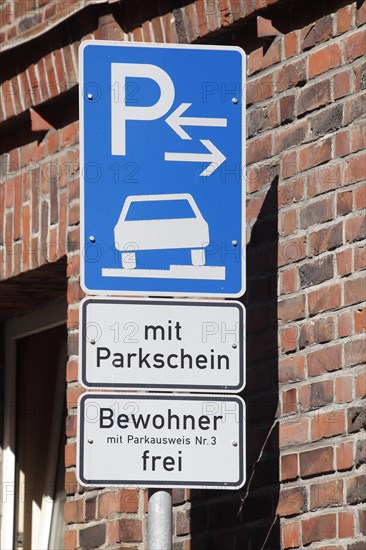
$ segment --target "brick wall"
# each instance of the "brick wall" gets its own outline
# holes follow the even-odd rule
[[[365,130],[366,64],[364,60],[366,1],[335,0],[313,3],[299,1],[201,2],[141,2],[139,13],[132,1],[80,7],[80,11],[44,33],[41,20],[23,28],[31,9],[46,10],[56,2],[24,2],[26,16],[13,15],[1,24],[0,39],[8,45],[25,31],[35,47],[19,45],[0,54],[1,66],[6,67],[1,89],[0,130],[1,137],[0,230],[1,279],[18,281],[17,275],[67,257],[69,350],[67,369],[66,475],[65,548],[146,548],[147,493],[129,489],[84,490],[75,479],[76,423],[76,401],[82,390],[77,381],[77,358],[78,304],[83,295],[79,287],[79,189],[77,87],[77,46],[83,38],[182,42],[201,41],[240,45],[248,52],[247,119],[247,194],[248,290],[244,299],[247,309],[247,387],[244,394],[248,409],[248,481],[243,490],[234,492],[174,490],[174,550],[310,548],[328,550],[362,550],[366,533],[366,446],[365,442],[366,350],[364,339],[366,319]],[[282,34],[258,39],[255,14],[259,10]],[[52,129],[32,132],[29,108],[35,108]],[[237,175],[227,173],[228,182]]]

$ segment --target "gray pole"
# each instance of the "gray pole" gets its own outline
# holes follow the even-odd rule
[[[172,501],[171,490],[163,490],[155,489],[149,491],[148,512],[148,550],[172,550]]]

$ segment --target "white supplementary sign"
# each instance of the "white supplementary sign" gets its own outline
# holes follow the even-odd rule
[[[245,310],[239,302],[153,300],[136,300],[85,298],[80,307],[80,381],[86,388],[95,388],[177,390],[212,392],[242,391],[245,382],[244,359],[244,334]]]
[[[241,398],[234,396],[189,396],[118,394],[84,394],[78,402],[79,433],[77,455],[77,473],[79,482],[84,485],[100,486],[111,485],[119,486],[166,487],[178,486],[207,489],[238,489],[245,483],[245,405]]]

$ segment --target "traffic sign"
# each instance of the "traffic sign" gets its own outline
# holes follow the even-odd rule
[[[196,396],[101,394],[89,393],[80,397],[78,405],[79,424],[77,458],[77,473],[79,482],[84,485],[100,486],[111,485],[119,486],[166,487],[180,486],[207,489],[238,489],[245,483],[245,433],[245,405],[241,398],[234,396]]]
[[[96,388],[170,390],[181,390],[203,392],[240,392],[244,386],[244,328],[245,310],[239,302],[209,301],[142,300],[134,299],[87,298],[82,301],[80,308],[80,381],[86,388]]]
[[[118,42],[84,41],[80,50],[81,205],[82,245],[81,285],[86,292],[91,294],[182,296],[211,296],[234,297],[242,295],[245,289],[244,264],[245,238],[244,142],[245,130],[245,99],[244,95],[245,57],[241,48],[220,46],[149,44]]]

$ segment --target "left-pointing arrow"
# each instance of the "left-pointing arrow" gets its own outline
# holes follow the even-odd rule
[[[183,103],[169,115],[166,120],[167,124],[183,139],[187,140],[192,139],[182,127],[183,126],[195,126],[218,127],[227,127],[227,118],[216,118],[194,117],[183,117],[182,114],[193,104],[189,103]]]
[[[226,159],[222,152],[209,140],[200,140],[201,143],[208,149],[209,153],[181,153],[165,152],[165,161],[192,162],[209,162],[210,164],[206,168],[199,176],[208,176],[212,174]]]

